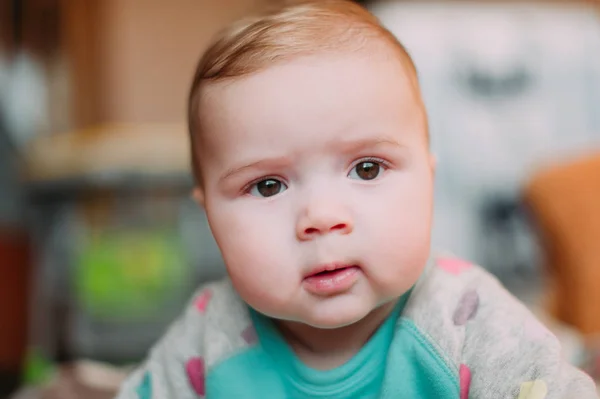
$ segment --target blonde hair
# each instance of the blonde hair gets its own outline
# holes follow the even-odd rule
[[[190,135],[192,168],[196,183],[200,185],[201,179],[197,156],[197,143],[200,130],[199,109],[202,90],[207,84],[242,77],[262,70],[275,63],[321,52],[360,50],[366,43],[378,39],[389,45],[400,57],[414,79],[414,85],[418,86],[415,65],[404,47],[393,34],[383,27],[377,18],[361,6],[348,0],[301,0],[284,2],[275,8],[268,9],[262,14],[240,20],[221,31],[214,39],[199,61],[191,86],[188,102],[188,126]]]

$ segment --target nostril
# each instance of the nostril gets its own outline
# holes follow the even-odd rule
[[[341,223],[336,225],[331,228],[331,231],[334,231],[343,230],[347,228],[347,225],[345,223]]]
[[[310,227],[312,228],[309,228],[305,229],[305,234],[310,235],[312,235],[318,233],[319,231],[318,229],[314,228]]]

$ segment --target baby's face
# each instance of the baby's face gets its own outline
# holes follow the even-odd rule
[[[196,192],[205,208],[212,231],[220,248],[233,284],[243,299],[258,311],[275,318],[296,321],[323,328],[335,328],[358,321],[378,306],[403,294],[415,283],[425,264],[429,253],[432,206],[432,165],[427,143],[423,113],[413,93],[409,77],[398,60],[385,54],[355,54],[305,57],[271,67],[259,73],[234,81],[209,87],[203,100],[203,145],[200,155],[204,187]]]

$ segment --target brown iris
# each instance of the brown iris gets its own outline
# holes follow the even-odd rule
[[[371,180],[376,178],[379,174],[380,170],[380,166],[379,163],[366,161],[367,162],[362,162],[355,166],[356,173],[359,178],[363,180]]]
[[[264,197],[269,197],[277,194],[281,192],[282,187],[282,183],[280,181],[273,179],[267,179],[262,181],[261,181],[256,184],[256,188],[260,195]]]

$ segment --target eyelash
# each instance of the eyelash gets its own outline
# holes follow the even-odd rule
[[[375,157],[365,157],[357,160],[352,163],[350,169],[349,167],[348,174],[354,168],[361,163],[366,162],[372,162],[380,164],[385,170],[389,169],[392,166],[391,163],[381,158]],[[282,181],[285,185],[285,181],[281,178],[273,175],[267,175],[253,180],[244,186],[241,191],[244,194],[248,194],[254,185],[262,181],[272,179]]]
[[[268,180],[271,179],[281,181],[285,184],[285,181],[280,177],[279,177],[272,175],[268,175],[256,179],[250,182],[244,186],[241,190],[242,194],[249,194],[253,186],[262,181]]]
[[[391,163],[381,158],[375,157],[364,157],[366,158],[361,158],[352,163],[352,165],[350,169],[351,170],[355,167],[361,163],[368,162],[369,162],[377,163],[384,167],[385,170],[389,169],[392,166]]]

